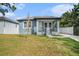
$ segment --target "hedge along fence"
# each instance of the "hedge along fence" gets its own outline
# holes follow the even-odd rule
[[[74,35],[78,35],[79,37],[79,26],[74,26]]]
[[[74,33],[74,27],[60,27],[60,33],[67,34],[69,34],[73,35]]]

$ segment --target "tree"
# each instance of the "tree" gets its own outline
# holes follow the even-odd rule
[[[60,21],[61,26],[79,26],[79,3],[75,5],[72,5],[75,7],[71,10],[66,12],[62,15],[61,23]]]
[[[6,15],[4,14],[10,11],[14,12],[16,9],[15,4],[13,2],[12,4],[8,3],[0,3],[0,14],[1,12],[4,17]]]
[[[60,24],[62,27],[71,26],[72,26],[72,24],[71,19],[72,21],[71,17],[71,13],[67,11],[68,12],[65,12],[62,16],[62,20],[61,18]]]
[[[73,6],[75,7],[73,8],[71,13],[72,17],[71,17],[73,22],[73,26],[79,26],[79,2],[78,4]]]

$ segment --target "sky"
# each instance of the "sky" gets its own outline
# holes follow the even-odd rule
[[[69,3],[17,3],[15,4],[17,8],[14,12],[10,12],[6,13],[6,15],[4,16],[14,19],[25,18],[26,16],[27,18],[28,12],[30,16],[50,16],[61,17],[62,14],[67,11],[71,10],[73,8],[73,4]]]

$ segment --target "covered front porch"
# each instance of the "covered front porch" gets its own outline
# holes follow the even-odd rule
[[[37,20],[37,24],[36,22],[37,27],[36,25],[37,31],[37,35],[51,35],[55,33],[59,33],[59,20]]]

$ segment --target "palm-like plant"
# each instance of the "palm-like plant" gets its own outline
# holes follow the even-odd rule
[[[6,15],[4,14],[10,11],[12,11],[12,12],[16,10],[15,4],[13,2],[12,4],[8,3],[0,3],[0,13],[2,13],[2,15]]]
[[[62,15],[62,19],[60,24],[63,26],[79,26],[79,3],[76,5],[72,5],[75,7],[71,10],[66,12]]]

